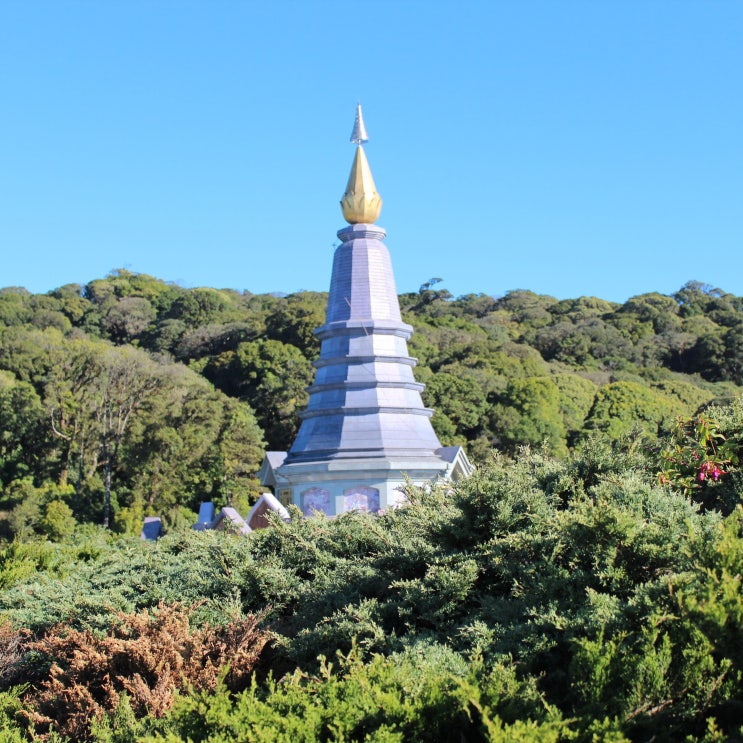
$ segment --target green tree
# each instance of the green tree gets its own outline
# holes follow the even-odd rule
[[[650,333],[658,335],[680,330],[682,322],[679,316],[679,303],[671,297],[657,293],[648,293],[631,298],[621,306],[612,318],[612,323],[634,342]]]
[[[685,355],[688,368],[690,372],[698,373],[706,379],[714,382],[731,378],[726,367],[726,339],[724,331],[719,328],[700,336],[689,351]]]
[[[254,411],[258,422],[265,433],[269,446],[274,449],[288,449],[294,439],[298,426],[298,412],[307,404],[308,396],[306,388],[314,378],[313,366],[294,345],[268,339],[240,344],[235,352],[223,354],[210,361],[204,369],[205,376],[226,393],[240,398],[247,402]]]
[[[72,461],[77,460],[78,481],[92,477],[100,468],[103,481],[103,524],[108,527],[111,517],[111,498],[112,476],[119,462],[119,452],[133,418],[161,384],[160,368],[146,353],[130,347],[119,348],[80,339],[72,342],[62,352],[62,363],[53,365],[46,386],[46,398],[53,433],[63,442],[64,451],[60,482],[65,484]]]
[[[561,373],[554,375],[552,379],[559,390],[559,408],[562,415],[567,434],[568,443],[573,446],[593,405],[598,386],[589,380],[576,374]]]
[[[698,281],[689,281],[677,292],[673,296],[679,306],[679,311],[682,317],[689,317],[697,315],[703,315],[707,313],[711,298],[723,295],[722,291],[711,286]]]
[[[30,474],[40,476],[45,472],[45,446],[48,442],[46,434],[46,423],[42,402],[31,383],[18,381],[13,374],[0,370],[0,483],[6,484],[13,480]]]
[[[174,300],[167,312],[166,318],[182,320],[189,328],[196,328],[204,325],[224,322],[236,319],[236,309],[234,300],[228,293],[210,288],[198,288],[185,291]]]
[[[529,337],[538,328],[551,324],[553,317],[550,311],[559,302],[554,297],[543,295],[538,295],[530,291],[516,290],[507,292],[505,296],[497,301],[497,309],[508,313],[511,319],[523,328],[522,332],[525,337]]]
[[[600,432],[613,439],[617,439],[638,427],[653,436],[657,434],[664,423],[668,424],[681,407],[671,399],[638,383],[629,381],[618,381],[604,386],[597,392],[593,406],[586,420],[585,429],[587,433]]]
[[[103,522],[104,528],[109,526],[111,515],[111,485],[112,473],[118,464],[121,445],[128,431],[132,418],[161,385],[160,369],[145,354],[129,348],[119,350],[109,349],[102,358],[97,358],[97,385],[91,410],[95,424],[95,439],[99,447],[104,473],[104,499]]]
[[[16,538],[27,539],[36,534],[43,534],[54,540],[59,540],[72,533],[76,522],[72,515],[72,511],[67,502],[74,492],[72,486],[59,486],[53,483],[47,482],[38,487],[34,485],[33,480],[29,477],[12,481],[3,492],[4,506],[9,509],[7,521],[10,532]]]
[[[54,541],[58,541],[70,535],[74,532],[77,523],[73,515],[72,509],[64,501],[55,499],[47,503],[46,507],[40,521],[40,531]]]
[[[22,325],[30,321],[32,314],[32,310],[30,304],[30,294],[27,290],[20,287],[7,287],[0,290],[0,324],[8,326],[13,326]]]
[[[254,323],[246,322],[235,322],[203,325],[188,331],[180,320],[165,320],[158,329],[154,347],[162,347],[173,352],[176,358],[185,362],[192,360],[220,354],[229,351],[234,351],[240,343],[255,339],[260,333]],[[177,342],[168,339],[180,331]]]
[[[58,300],[59,304],[59,310],[65,314],[73,325],[79,326],[84,316],[90,309],[90,302],[83,295],[83,287],[78,284],[67,284],[50,292],[49,295]]]
[[[598,317],[588,320],[581,320],[576,323],[561,322],[543,329],[535,335],[534,345],[547,360],[555,359],[575,366],[586,367],[595,366],[597,360],[605,364],[617,359],[622,360],[631,356],[631,346],[618,330]]]
[[[177,355],[177,349],[181,340],[188,331],[188,327],[181,319],[167,319],[159,321],[156,325],[146,336],[144,340],[144,345],[149,349],[157,353],[165,353]],[[188,353],[184,356],[188,359]]]
[[[435,409],[436,414],[432,423],[441,425],[441,430],[436,426],[442,441],[446,445],[463,443],[468,438],[476,437],[486,426],[489,407],[482,387],[471,376],[461,376],[445,372],[439,372],[430,379],[424,392],[424,401],[426,405]],[[445,418],[453,428],[453,436],[446,423],[437,416]]]
[[[231,498],[242,507],[257,494],[259,488],[256,476],[263,454],[263,435],[249,406],[242,401],[229,399],[194,372],[178,364],[172,364],[163,369],[162,385],[148,400],[142,415],[135,420],[130,433],[123,445],[122,460],[128,463],[125,480],[127,493],[121,500],[126,507],[139,513],[168,515],[172,511],[181,507],[198,510],[200,501],[209,500],[225,503]]]
[[[559,389],[550,377],[532,377],[528,378],[511,380],[495,412],[496,420],[494,427],[498,432],[504,445],[511,451],[520,445],[526,444],[539,445],[545,440],[552,451],[562,453],[566,452],[566,439],[567,433],[560,409]]]
[[[307,358],[314,359],[319,355],[320,344],[313,331],[324,324],[327,300],[327,293],[309,292],[299,292],[288,296],[278,301],[273,310],[266,318],[266,336],[271,339],[296,346]]]
[[[118,344],[131,343],[139,338],[149,327],[156,317],[156,310],[147,299],[140,297],[128,296],[119,299],[106,312],[101,323],[103,329],[111,340]]]
[[[724,335],[725,351],[725,374],[724,378],[732,381],[739,385],[743,385],[743,318],[735,324],[728,328]]]

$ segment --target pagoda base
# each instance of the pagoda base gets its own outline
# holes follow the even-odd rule
[[[306,517],[321,513],[331,517],[352,510],[378,513],[405,504],[405,486],[411,484],[419,486],[436,482],[452,481],[471,474],[472,468],[462,447],[442,447],[434,452],[417,454],[404,457],[350,458],[285,463],[287,454],[283,452],[268,452],[259,473],[260,483],[273,489],[278,499],[285,505],[295,504]]]

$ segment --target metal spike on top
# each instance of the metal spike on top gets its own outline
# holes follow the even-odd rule
[[[369,140],[364,123],[362,113],[361,104],[357,103],[356,115],[353,130],[350,138],[350,142],[360,145]]]

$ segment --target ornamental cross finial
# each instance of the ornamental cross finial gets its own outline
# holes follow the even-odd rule
[[[357,107],[354,125],[350,140],[353,143],[360,145],[369,140],[364,123],[362,113],[361,104],[357,102]]]

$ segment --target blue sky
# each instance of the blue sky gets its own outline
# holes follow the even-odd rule
[[[743,296],[743,1],[687,0],[377,0],[371,3],[201,0],[0,0],[0,286],[22,286],[41,293],[67,283],[84,283],[121,267],[181,284],[267,291],[327,290],[337,230],[344,225],[339,206],[354,153],[349,139],[357,100],[361,101],[370,138],[366,150],[384,206],[379,224],[386,227],[399,291],[414,291],[432,276],[456,296],[470,292],[497,295],[519,288],[564,298],[593,295],[619,302],[643,292],[673,293],[692,278]]]

